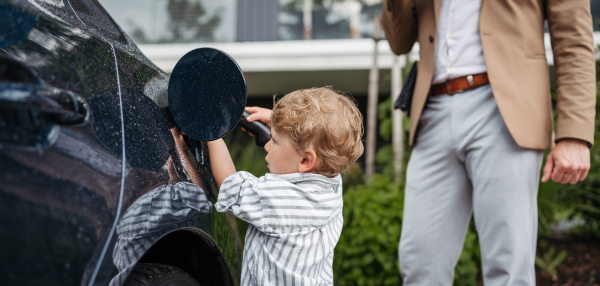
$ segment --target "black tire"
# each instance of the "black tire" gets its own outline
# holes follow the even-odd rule
[[[173,286],[177,285],[192,286],[200,286],[200,284],[192,277],[184,271],[176,267],[162,264],[150,263],[139,263],[125,281],[124,286]]]

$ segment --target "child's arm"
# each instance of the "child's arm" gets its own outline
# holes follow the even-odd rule
[[[209,150],[209,154],[211,167],[213,175],[216,181],[219,188],[220,188],[224,180],[228,177],[236,172],[236,170],[231,157],[229,153],[226,145],[222,139],[207,142],[207,146]]]

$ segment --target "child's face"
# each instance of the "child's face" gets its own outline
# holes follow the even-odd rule
[[[268,164],[267,166],[272,174],[287,174],[299,172],[298,168],[303,157],[292,144],[290,137],[288,132],[281,130],[276,130],[274,127],[271,131],[271,139],[264,147],[268,153],[265,159]]]

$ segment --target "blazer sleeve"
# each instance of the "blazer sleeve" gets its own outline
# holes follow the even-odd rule
[[[591,145],[594,141],[596,93],[595,70],[595,56],[593,44],[593,27],[589,0],[548,0],[546,4],[546,14],[550,34],[556,72],[557,117],[556,134],[556,140],[568,138],[579,139],[587,142]]]
[[[418,24],[414,0],[385,0],[382,6],[382,26],[387,40],[393,52],[398,55],[409,53],[418,37]]]

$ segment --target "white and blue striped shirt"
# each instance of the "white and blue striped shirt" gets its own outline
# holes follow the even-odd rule
[[[333,273],[332,268],[334,249],[340,236],[343,224],[342,209],[342,185],[340,174],[333,178],[311,173],[297,173],[280,175],[270,174],[257,178],[247,172],[237,172],[226,179],[222,184],[215,208],[220,212],[231,213],[251,224],[247,231],[245,241],[241,285],[333,285]]]

